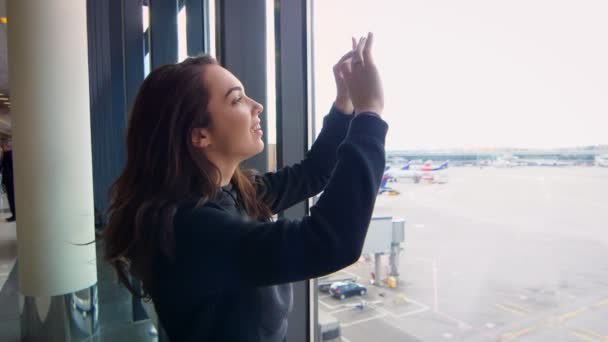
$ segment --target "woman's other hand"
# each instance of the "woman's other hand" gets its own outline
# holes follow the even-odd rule
[[[337,109],[341,112],[347,114],[353,114],[354,108],[350,95],[349,90],[341,70],[344,68],[350,69],[350,65],[352,57],[354,54],[357,44],[356,40],[353,36],[352,41],[352,50],[347,53],[335,64],[333,68],[333,72],[336,84],[336,98],[334,103]]]

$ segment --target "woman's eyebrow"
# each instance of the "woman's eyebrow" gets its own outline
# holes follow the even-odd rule
[[[225,98],[228,97],[228,96],[231,92],[239,90],[242,91],[242,88],[240,86],[236,86],[231,88],[230,88],[225,95]]]

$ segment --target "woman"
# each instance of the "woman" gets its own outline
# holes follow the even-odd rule
[[[336,102],[324,120],[324,127],[302,163],[261,175],[249,170],[239,170],[239,163],[264,150],[259,125],[262,106],[247,96],[243,86],[238,79],[208,56],[187,59],[179,64],[162,66],[150,74],[141,86],[132,111],[127,138],[127,161],[125,169],[113,187],[109,222],[104,232],[105,257],[117,270],[120,279],[129,289],[128,274],[142,280],[144,296],[152,299],[161,323],[172,341],[284,341],[287,328],[287,315],[291,308],[291,287],[287,283],[322,276],[350,265],[359,258],[385,164],[384,141],[388,126],[380,117],[383,107],[383,91],[371,53],[373,35],[361,38],[334,68],[338,91]],[[271,220],[272,215],[323,191],[310,215],[298,220]]]

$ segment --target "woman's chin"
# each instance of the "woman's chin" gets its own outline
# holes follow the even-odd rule
[[[249,158],[259,154],[259,153],[263,152],[265,146],[263,141],[260,139],[258,142],[254,143],[255,147],[256,147],[254,151],[251,153],[250,154]]]
[[[256,154],[261,153],[264,149],[265,145],[263,141],[260,138],[258,145],[258,150]]]

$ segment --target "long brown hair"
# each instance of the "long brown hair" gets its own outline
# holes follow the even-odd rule
[[[207,111],[209,94],[204,85],[203,76],[206,66],[218,64],[213,57],[205,55],[187,59],[181,63],[162,66],[151,72],[141,85],[131,112],[126,141],[127,157],[125,169],[110,189],[110,206],[108,212],[108,223],[103,232],[105,258],[116,270],[120,281],[135,295],[148,297],[151,289],[152,263],[158,255],[170,258],[174,255],[175,243],[173,232],[173,217],[179,203],[185,201],[192,201],[198,206],[215,197],[219,188],[220,170],[191,145],[191,129],[208,127],[212,118]],[[239,195],[239,202],[248,216],[256,220],[270,221],[272,213],[265,200],[257,200],[266,194],[257,194],[254,182],[256,171],[237,168],[230,181]],[[133,289],[128,279],[129,273],[143,281],[144,290],[141,294]]]

